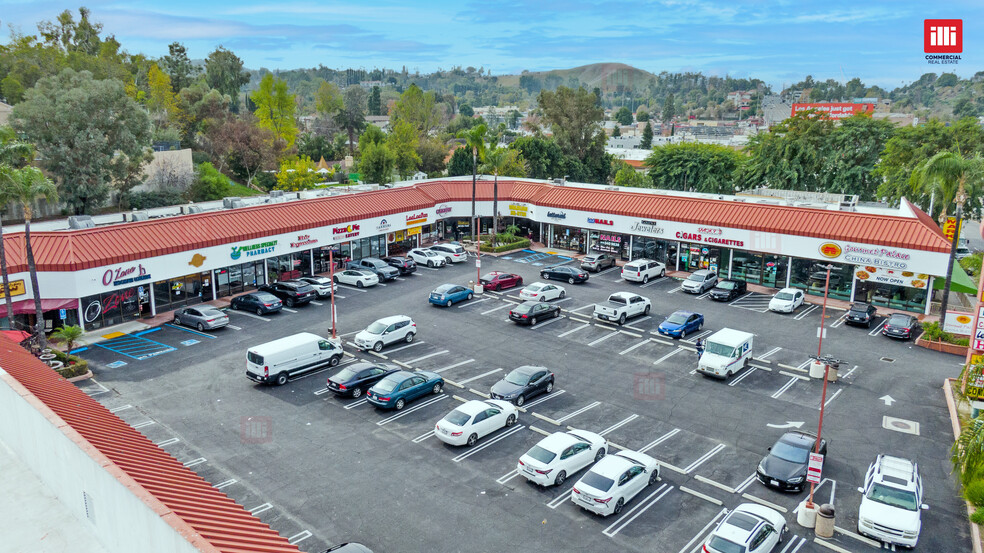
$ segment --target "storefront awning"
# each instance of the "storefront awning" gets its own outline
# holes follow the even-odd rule
[[[20,342],[30,337],[32,335],[28,332],[17,330],[4,330],[0,332],[0,333],[15,342]]]
[[[45,312],[57,309],[77,309],[79,300],[70,298],[68,299],[41,299],[42,311]],[[12,302],[14,314],[35,314],[35,305],[33,299],[29,299]]]
[[[951,280],[951,291],[972,294],[977,294],[977,289],[976,284],[966,273],[958,263],[954,263]],[[942,277],[935,277],[933,288],[937,290],[943,290],[946,280]]]

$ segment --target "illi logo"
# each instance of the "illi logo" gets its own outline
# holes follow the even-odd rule
[[[242,252],[238,246],[234,246],[233,248],[232,246],[231,258],[234,260],[238,260],[241,256]]]

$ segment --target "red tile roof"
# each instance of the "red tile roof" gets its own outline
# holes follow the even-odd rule
[[[83,448],[93,447],[110,462],[102,464],[180,533],[193,543],[208,544],[215,548],[199,547],[204,551],[218,551],[228,553],[298,553],[299,549],[163,450],[7,337],[0,335],[0,366],[73,430],[79,434],[72,439]]]
[[[471,201],[471,180],[428,181],[413,186],[176,217],[73,231],[32,232],[38,269],[44,271],[73,271],[234,242],[427,208],[448,201]],[[499,180],[499,200],[527,202],[548,207],[575,209],[604,215],[610,214],[815,237],[833,240],[858,241],[885,246],[947,252],[949,247],[936,225],[912,205],[917,217],[902,217],[663,195],[554,185],[504,178]],[[12,233],[4,236],[10,273],[26,271],[22,233]],[[477,199],[492,200],[492,178],[484,176],[477,182]]]

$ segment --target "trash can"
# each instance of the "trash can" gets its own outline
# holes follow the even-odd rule
[[[828,364],[827,374],[827,378],[828,382],[833,382],[837,381],[838,377],[839,365],[834,363]]]
[[[824,378],[824,363],[817,360],[813,360],[810,365],[809,374],[810,378],[819,379]]]
[[[817,512],[817,517],[816,521],[815,532],[818,537],[827,538],[833,538],[835,522],[835,513],[834,506],[830,504],[825,504],[820,506]]]

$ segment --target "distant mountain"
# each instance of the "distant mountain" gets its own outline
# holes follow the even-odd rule
[[[499,83],[505,86],[519,86],[520,77],[524,75],[534,77],[547,82],[552,79],[559,79],[563,85],[569,85],[574,79],[587,89],[598,87],[607,92],[616,90],[620,84],[627,88],[643,87],[652,78],[657,77],[652,73],[621,63],[595,63],[572,68],[537,72],[524,71],[521,75],[499,75]]]

